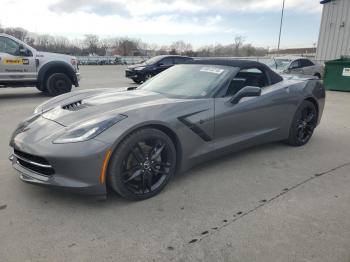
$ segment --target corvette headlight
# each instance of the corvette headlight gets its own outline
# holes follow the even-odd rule
[[[146,68],[144,67],[138,67],[134,68],[134,70],[139,71],[143,70],[144,69]]]
[[[74,127],[68,130],[62,135],[54,140],[53,143],[56,144],[73,143],[85,141],[91,139],[95,137],[118,122],[126,118],[126,115],[121,115],[113,116],[107,115],[109,116],[105,116],[85,122]]]

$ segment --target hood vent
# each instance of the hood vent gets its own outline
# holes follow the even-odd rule
[[[83,104],[82,100],[78,100],[80,101],[76,101],[72,103],[62,106],[62,109],[72,111],[76,111],[89,107],[89,104],[85,104],[85,103]]]

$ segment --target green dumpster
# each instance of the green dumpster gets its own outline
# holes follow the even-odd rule
[[[324,80],[324,84],[326,89],[329,90],[350,91],[350,58],[342,58],[340,59],[328,61],[324,64],[326,64]]]

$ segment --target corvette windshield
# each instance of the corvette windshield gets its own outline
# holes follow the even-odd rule
[[[218,85],[229,76],[234,69],[235,68],[227,66],[210,65],[189,64],[185,65],[177,65],[170,68],[143,84],[139,89],[143,89],[171,96],[176,96],[186,98],[197,98],[206,97],[210,95]]]

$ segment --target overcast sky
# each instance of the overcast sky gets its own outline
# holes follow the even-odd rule
[[[1,0],[1,10],[0,23],[6,27],[22,27],[33,32],[67,36],[72,39],[77,38],[82,38],[84,34],[91,33],[104,37],[123,36],[135,37],[149,43],[167,44],[180,39],[191,43],[195,46],[220,43],[225,44],[232,43],[235,35],[243,35],[247,43],[263,47],[276,47],[278,35],[280,15],[283,0]],[[322,8],[318,0],[286,0],[285,18],[281,46],[286,47],[310,47],[317,42]]]

